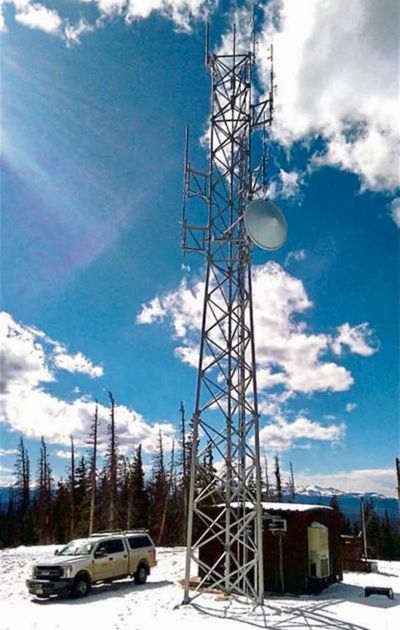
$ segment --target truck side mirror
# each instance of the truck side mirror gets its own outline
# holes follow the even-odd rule
[[[97,558],[102,558],[106,556],[107,554],[105,550],[103,549],[99,549],[101,550],[96,550],[94,553],[94,557]]]
[[[57,549],[54,551],[54,555],[58,556],[57,555],[59,554],[59,550]]]

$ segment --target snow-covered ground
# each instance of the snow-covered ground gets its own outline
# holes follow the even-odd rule
[[[398,630],[400,626],[400,562],[378,562],[379,573],[368,574],[346,573],[343,583],[331,586],[319,596],[277,597],[266,599],[264,607],[255,607],[239,598],[222,599],[213,594],[202,594],[189,605],[181,606],[183,591],[178,581],[183,578],[184,552],[182,548],[158,548],[158,564],[145,585],[137,586],[129,579],[106,585],[95,586],[89,596],[83,599],[61,599],[39,600],[29,595],[24,580],[30,576],[32,563],[53,557],[55,546],[8,548],[0,552],[0,630],[128,630],[227,630],[245,628],[255,628],[283,630]],[[392,587],[395,593],[394,600],[376,595],[365,598],[363,588],[368,585]]]

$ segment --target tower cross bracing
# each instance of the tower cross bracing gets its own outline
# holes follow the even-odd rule
[[[245,231],[243,217],[247,203],[265,187],[265,149],[259,151],[261,164],[256,169],[252,167],[252,136],[255,129],[270,124],[273,110],[272,85],[268,99],[252,104],[254,52],[237,53],[234,30],[231,54],[207,54],[207,63],[211,76],[211,104],[208,170],[204,172],[193,168],[188,159],[188,137],[187,133],[185,168],[185,198],[183,218],[183,249],[205,254],[205,285],[198,370],[193,419],[193,442],[187,530],[187,545],[184,604],[188,602],[207,585],[211,584],[227,593],[238,593],[249,597],[257,603],[263,603],[263,575],[261,484],[259,446],[259,419],[257,397],[251,267],[251,242]],[[203,225],[191,225],[188,221],[187,199],[198,198],[206,203],[207,217]],[[194,565],[198,567],[200,577],[195,590],[191,588],[191,572]],[[210,559],[206,550],[215,543],[219,552]]]

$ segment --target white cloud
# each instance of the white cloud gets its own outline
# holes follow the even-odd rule
[[[260,430],[260,444],[265,449],[272,452],[288,450],[300,446],[304,445],[303,440],[316,441],[324,441],[336,444],[344,437],[346,428],[344,424],[324,426],[303,416],[299,416],[293,422],[289,422],[283,419],[268,424]]]
[[[400,228],[400,198],[396,198],[391,202],[390,207],[390,214],[396,226]]]
[[[301,183],[301,175],[299,172],[295,171],[288,172],[281,168],[279,172],[280,182],[280,191],[279,196],[286,198],[290,198],[295,196],[298,194]]]
[[[147,305],[142,305],[141,310],[136,319],[136,322],[140,324],[151,324],[157,321],[162,321],[166,312],[166,306],[163,306],[159,298],[157,297],[150,301]]]
[[[0,6],[8,3],[15,6],[15,20],[29,28],[41,30],[46,33],[63,37],[69,45],[80,43],[80,36],[102,26],[113,17],[119,16],[128,23],[141,19],[145,19],[156,13],[172,21],[178,31],[191,32],[193,21],[205,18],[218,4],[218,0],[80,0],[81,4],[91,4],[97,7],[100,16],[92,23],[82,19],[76,24],[70,24],[67,18],[61,18],[57,11],[45,6],[46,0],[42,3],[31,0],[0,0]],[[0,30],[8,31],[0,15]]]
[[[61,30],[62,20],[58,13],[54,10],[51,10],[39,3],[23,3],[26,5],[18,9],[18,1],[17,4],[17,11],[14,19],[28,28],[41,30],[48,34],[59,34]]]
[[[4,456],[15,455],[19,452],[18,451],[17,449],[6,449],[0,448],[0,456]]]
[[[259,372],[259,389],[268,389],[279,384],[290,392],[311,393],[317,391],[344,391],[350,388],[354,381],[352,376],[346,368],[329,359],[332,346],[339,357],[344,344],[353,352],[365,356],[371,355],[375,350],[368,343],[370,332],[366,323],[353,327],[343,323],[335,339],[325,333],[315,334],[309,331],[306,322],[298,319],[301,314],[312,307],[302,282],[289,274],[275,262],[253,267],[253,297],[256,349]],[[185,277],[177,290],[155,298],[142,307],[137,319],[138,324],[152,324],[170,321],[179,346],[174,350],[180,359],[197,368],[199,335],[201,329],[204,283],[197,280],[191,283]],[[220,328],[215,327],[216,342],[221,334]],[[214,295],[215,312],[218,312],[218,300]],[[210,315],[208,326],[214,321]]]
[[[362,493],[369,492],[375,492],[392,497],[396,496],[396,483],[394,470],[391,468],[381,469],[360,469],[330,473],[323,473],[304,471],[296,471],[295,477],[297,486],[310,485],[317,485],[323,487],[332,487],[345,492],[358,492]]]
[[[55,454],[58,458],[67,460],[71,460],[71,453],[70,451],[66,451],[58,450]],[[78,454],[74,452],[74,456],[76,457],[80,457],[79,456]]]
[[[184,363],[192,367],[197,368],[199,361],[199,345],[191,345],[189,344],[187,345],[176,348],[175,355]]]
[[[49,382],[56,383],[57,370],[64,369],[73,372],[81,372],[91,377],[100,376],[103,368],[96,367],[80,353],[68,356],[64,345],[52,340],[43,332],[31,327],[16,323],[8,313],[0,313],[3,378],[3,389],[1,399],[3,414],[3,422],[12,430],[34,439],[43,435],[49,443],[70,445],[70,434],[74,435],[76,447],[86,447],[88,431],[95,412],[95,403],[83,396],[71,402],[59,398],[45,389]],[[166,438],[167,447],[174,433],[174,427],[169,423],[149,423],[137,412],[123,405],[117,404],[115,410],[116,421],[121,449],[126,450],[142,443],[144,451],[152,452],[157,445],[158,433],[160,429]],[[109,420],[109,409],[103,405],[99,405],[100,429],[100,439],[104,445],[107,440],[107,428]]]
[[[154,13],[158,13],[167,18],[172,20],[177,28],[185,31],[189,31],[193,20],[201,17],[205,15],[209,6],[217,4],[211,0],[80,0],[83,2],[97,5],[99,11],[102,17],[106,18],[116,15],[122,16],[129,22],[139,19],[145,19]]]
[[[8,467],[6,467],[0,464],[0,472],[10,472],[11,474],[12,470],[12,469]]]
[[[137,324],[150,324],[158,322],[162,322],[167,315],[172,319],[175,335],[179,338],[184,338],[189,331],[198,331],[201,326],[201,322],[204,293],[204,282],[198,281],[191,287],[188,281],[185,277],[177,290],[166,294],[162,297],[157,297],[153,299],[146,305],[142,305],[141,310],[136,319]]]
[[[285,259],[285,264],[284,262],[285,267],[289,265],[292,260],[297,261],[295,262],[300,262],[306,259],[306,253],[304,249],[299,249],[301,250],[294,250],[288,253]]]
[[[95,30],[95,26],[90,24],[86,20],[81,19],[77,24],[67,24],[64,28],[64,36],[68,44],[72,45],[80,43],[80,39],[83,34],[86,34]]]
[[[372,336],[372,332],[370,331],[367,323],[363,323],[356,326],[352,327],[347,322],[338,328],[338,333],[332,344],[332,348],[335,353],[339,355],[341,354],[343,346],[347,346],[351,352],[364,356],[370,356],[377,351],[376,347],[369,344],[369,342]]]
[[[0,33],[6,33],[7,31],[7,29],[4,18],[3,9],[2,5],[0,3]]]
[[[361,178],[362,188],[373,190],[394,190],[399,184],[399,162],[398,145],[399,141],[398,106],[399,75],[398,71],[399,41],[398,34],[399,6],[396,0],[388,0],[384,3],[373,0],[352,0],[346,3],[333,0],[299,2],[295,0],[275,0],[266,5],[266,22],[260,39],[259,64],[262,80],[268,89],[269,72],[266,50],[272,40],[274,45],[275,69],[278,91],[273,131],[276,138],[288,148],[298,141],[308,143],[312,137],[321,137],[325,142],[325,149],[320,155],[311,155],[314,166],[327,164],[356,174]]]
[[[10,468],[3,466],[0,463],[0,487],[4,487],[13,485],[15,482],[15,478],[14,471]]]
[[[121,13],[126,7],[128,0],[81,0],[82,3],[93,4],[97,4],[100,11],[106,15],[110,15],[114,13]]]
[[[24,389],[35,386],[39,383],[54,381],[54,368],[61,369],[74,373],[80,373],[96,378],[103,376],[103,368],[95,365],[81,353],[69,354],[65,346],[59,342],[51,339],[46,334],[32,326],[24,326],[14,321],[10,314],[1,311],[0,316],[0,340],[4,363],[3,367],[4,383],[5,388],[9,379],[15,388],[19,383],[19,388]]]
[[[356,409],[358,405],[355,403],[348,403],[345,408],[346,410],[346,412],[350,413]]]
[[[53,364],[59,369],[65,370],[69,372],[86,374],[92,378],[98,378],[104,375],[104,371],[102,366],[96,366],[80,352],[74,355],[66,354],[64,347],[60,345],[57,345],[58,351],[55,351],[53,358]]]
[[[13,388],[20,390],[34,388],[39,382],[46,383],[54,381],[54,377],[46,362],[44,349],[42,345],[36,342],[36,337],[35,333],[31,328],[23,326],[15,322],[8,313],[2,312],[0,315],[0,339],[2,354],[2,389],[7,392],[11,383]]]

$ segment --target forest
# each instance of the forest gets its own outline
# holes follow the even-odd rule
[[[43,437],[35,471],[32,475],[30,458],[22,437],[19,441],[15,469],[15,482],[9,490],[8,501],[0,506],[0,548],[22,545],[62,544],[73,538],[85,537],[96,531],[107,529],[124,529],[145,528],[149,530],[156,544],[160,546],[186,545],[186,526],[192,445],[192,426],[185,418],[185,412],[182,402],[180,408],[180,431],[177,445],[173,444],[168,460],[165,455],[162,434],[158,434],[158,442],[149,473],[145,474],[141,444],[137,446],[131,458],[120,453],[114,396],[109,392],[110,417],[107,430],[108,440],[105,451],[99,449],[99,420],[97,404],[88,433],[86,454],[77,457],[75,453],[74,437],[70,435],[70,458],[65,478],[54,479],[47,445]],[[387,512],[381,517],[375,512],[373,502],[368,500],[365,506],[368,547],[371,557],[388,560],[400,559],[400,534],[398,525],[392,522]],[[264,501],[296,501],[296,491],[293,467],[291,463],[289,479],[285,482],[281,477],[279,457],[275,454],[272,475],[268,471],[268,463],[265,457],[262,473],[262,497]],[[341,533],[359,535],[361,528],[360,522],[352,522],[342,513],[337,496],[331,496],[330,505],[334,510]],[[208,483],[210,473],[215,469],[211,447],[206,453],[202,466],[204,484]],[[218,502],[221,497],[216,486],[213,501]]]

